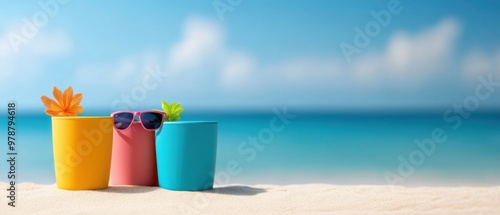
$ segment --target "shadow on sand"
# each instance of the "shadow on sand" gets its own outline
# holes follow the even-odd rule
[[[98,190],[98,192],[111,193],[122,193],[127,194],[144,193],[151,192],[156,190],[161,189],[161,188],[154,186],[148,187],[150,186],[110,186],[106,189],[102,190]]]
[[[232,186],[216,187],[211,190],[204,191],[202,192],[210,193],[228,195],[247,196],[251,196],[266,192],[266,190],[261,188],[256,188],[248,186],[238,185],[230,185]]]
[[[226,195],[247,196],[251,196],[266,192],[266,190],[261,188],[256,188],[248,186],[238,185],[229,185],[231,186],[216,187],[211,190],[199,191],[200,192],[218,194]],[[110,193],[122,193],[127,194],[146,193],[155,191],[159,189],[164,190],[162,188],[153,186],[149,187],[145,186],[110,186],[106,189],[102,190],[96,190],[97,192]],[[186,191],[189,192],[199,192],[197,191]]]

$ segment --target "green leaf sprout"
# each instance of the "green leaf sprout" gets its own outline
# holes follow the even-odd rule
[[[173,102],[169,104],[164,100],[162,100],[162,107],[163,111],[167,114],[166,121],[176,121],[180,120],[180,115],[183,111],[184,110],[181,105],[180,103]]]

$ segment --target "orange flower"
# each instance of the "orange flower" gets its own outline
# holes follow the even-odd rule
[[[47,108],[46,113],[51,116],[75,116],[83,112],[84,110],[80,103],[82,99],[82,94],[80,93],[73,95],[73,90],[70,85],[63,93],[56,87],[53,88],[53,94],[56,101],[53,100],[45,96],[41,96],[41,99],[45,107]]]

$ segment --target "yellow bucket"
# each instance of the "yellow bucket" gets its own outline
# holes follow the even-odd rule
[[[57,187],[61,189],[74,190],[87,190],[106,189],[108,185],[110,170],[112,148],[113,120],[110,116],[101,116],[93,117],[77,116],[75,117],[52,117],[52,134],[53,142],[54,162]]]

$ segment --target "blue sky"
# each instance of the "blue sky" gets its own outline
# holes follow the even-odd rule
[[[13,49],[12,35],[23,35],[22,31],[26,26],[24,18],[33,23],[33,17],[47,11],[36,1],[0,1],[0,72],[4,82],[0,88],[3,100],[16,100],[22,109],[37,110],[44,109],[38,97],[50,94],[53,85],[63,88],[70,85],[85,95],[82,104],[88,109],[102,109],[106,110],[158,108],[161,99],[182,102],[186,108],[199,109],[253,108],[266,109],[283,105],[300,108],[343,109],[445,109],[471,95],[478,84],[477,77],[490,75],[500,81],[500,12],[500,1],[416,1],[400,0],[400,13],[392,14],[389,23],[370,38],[370,43],[347,61],[340,47],[343,42],[352,45],[356,36],[355,28],[365,29],[366,24],[377,20],[369,13],[388,9],[388,4],[398,3],[390,0],[364,1],[288,1],[242,0],[240,4],[232,5],[226,1],[218,1],[232,10],[219,15],[213,1],[146,1],[142,2],[106,1],[70,1],[66,3],[53,0],[42,0],[41,3],[57,3],[57,10],[25,43],[17,45],[18,52]],[[480,108],[500,108],[500,92],[494,92],[488,99],[481,100]],[[155,79],[153,74],[166,75]],[[124,102],[127,96],[131,102]]]

